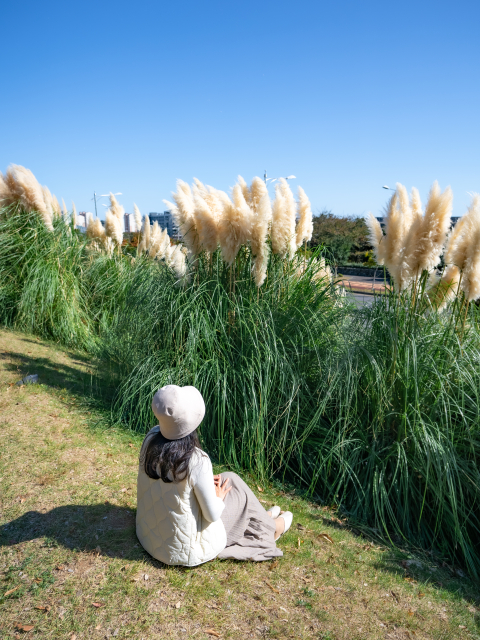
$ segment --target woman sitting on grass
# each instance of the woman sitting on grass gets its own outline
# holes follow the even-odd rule
[[[290,527],[293,517],[289,511],[281,514],[278,506],[266,511],[253,493],[237,474],[229,472],[214,477],[210,457],[201,450],[196,430],[205,416],[205,403],[196,387],[169,385],[160,389],[153,398],[152,407],[159,424],[149,431],[141,447],[138,473],[136,531],[139,541],[149,554],[168,565],[196,566],[214,558],[261,561],[284,555],[276,546],[275,541]]]

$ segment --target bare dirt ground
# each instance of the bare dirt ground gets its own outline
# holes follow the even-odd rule
[[[457,568],[445,566],[426,554],[416,555],[405,549],[393,549],[351,531],[332,508],[318,506],[290,493],[246,479],[267,508],[275,503],[295,513],[293,528],[278,542],[285,555],[277,561],[258,564],[214,561],[192,569],[164,566],[145,553],[135,537],[136,473],[140,436],[109,426],[106,409],[111,391],[92,361],[34,338],[11,332],[0,331],[0,638],[134,638],[138,639],[203,638],[385,639],[480,638],[480,589]],[[24,375],[38,373],[40,385],[15,386]]]

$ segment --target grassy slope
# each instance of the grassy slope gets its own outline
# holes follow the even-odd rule
[[[215,561],[193,569],[166,567],[150,558],[137,543],[134,526],[137,453],[141,438],[109,428],[97,392],[108,398],[108,390],[91,362],[35,339],[15,333],[0,331],[0,526],[0,638],[13,638],[22,635],[15,625],[33,626],[27,637],[50,638],[189,638],[390,638],[480,638],[480,600],[478,587],[447,567],[437,567],[431,559],[377,545],[348,531],[332,511],[271,487],[252,486],[266,506],[276,503],[295,512],[293,528],[279,542],[285,556],[275,563],[253,564]],[[40,373],[40,385],[19,388],[13,384],[26,373]],[[89,396],[92,384],[97,390],[96,401]]]

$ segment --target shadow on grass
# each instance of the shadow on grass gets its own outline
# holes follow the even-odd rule
[[[135,532],[135,510],[129,507],[113,505],[107,502],[91,505],[65,505],[54,508],[46,513],[31,511],[0,527],[0,545],[5,547],[16,545],[37,539],[43,539],[45,547],[62,547],[75,551],[90,551],[105,556],[127,560],[136,560],[143,559],[155,566],[165,566],[147,554],[138,542]]]
[[[10,351],[0,355],[0,359],[8,358],[15,361],[4,363],[3,367],[8,371],[18,373],[18,382],[28,375],[39,374],[38,383],[59,390],[64,389],[79,400],[86,403],[90,406],[95,405],[98,410],[110,411],[116,388],[115,383],[116,375],[113,368],[109,370],[106,366],[101,367],[94,359],[74,353],[62,352],[72,360],[72,364],[77,364],[79,368],[65,363],[56,361],[46,357],[36,357],[17,352]],[[25,340],[34,344],[39,345],[35,341]]]

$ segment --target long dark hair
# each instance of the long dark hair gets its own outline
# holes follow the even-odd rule
[[[172,482],[168,477],[170,471],[173,478],[173,482],[184,480],[188,473],[190,460],[196,448],[201,449],[200,444],[196,430],[181,439],[175,440],[170,440],[164,437],[160,431],[152,436],[150,436],[140,460],[140,464],[143,464],[145,472],[150,478],[155,479],[161,478],[163,482]]]

